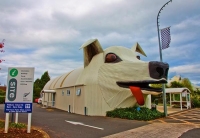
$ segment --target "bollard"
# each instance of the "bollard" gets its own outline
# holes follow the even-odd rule
[[[68,111],[70,114],[70,104],[69,107]]]

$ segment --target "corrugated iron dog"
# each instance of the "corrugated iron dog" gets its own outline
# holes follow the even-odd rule
[[[82,45],[84,52],[84,67],[90,68],[90,70],[96,70],[94,75],[96,76],[95,80],[91,83],[97,83],[100,87],[100,91],[106,102],[111,108],[133,106],[137,102],[139,105],[143,105],[144,101],[143,94],[151,94],[151,92],[160,92],[163,90],[150,87],[149,84],[153,84],[166,83],[167,81],[167,76],[169,67],[170,66],[166,63],[155,61],[145,62],[138,59],[136,51],[145,56],[146,55],[138,43],[130,49],[124,47],[118,46],[113,46],[103,50],[100,44],[97,39],[92,39]],[[87,76],[89,80],[92,74],[91,73],[87,75],[82,76]],[[135,98],[135,102],[133,102]]]
[[[139,59],[137,55],[137,51],[138,52],[146,57],[146,55],[138,43],[130,49],[125,47],[119,46],[114,46],[107,48],[104,51],[97,39],[91,39],[82,45],[81,48],[83,48],[84,54],[84,68],[80,68],[75,70],[70,73],[66,74],[57,78],[57,82],[61,82],[66,85],[61,87],[61,84],[54,88],[50,88],[50,84],[47,84],[44,89],[63,89],[64,92],[65,88],[70,88],[82,86],[84,93],[81,93],[84,98],[81,103],[78,98],[74,100],[73,107],[79,106],[81,111],[75,110],[74,109],[74,113],[78,113],[83,114],[83,107],[87,107],[87,115],[105,115],[106,111],[112,110],[116,108],[127,107],[133,106],[137,103],[140,105],[144,105],[145,101],[144,98],[145,94],[151,94],[157,92],[161,92],[162,89],[153,88],[148,85],[153,84],[166,83],[169,65],[166,63],[155,61],[146,62]],[[64,78],[64,80],[59,80],[60,78]],[[69,82],[73,80],[73,83]],[[58,84],[54,84],[55,87]],[[67,99],[66,102],[67,105]]]

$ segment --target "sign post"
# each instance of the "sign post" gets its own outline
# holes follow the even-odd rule
[[[28,124],[27,133],[30,133],[31,120],[32,106],[33,91],[34,73],[34,68],[32,67],[9,67],[8,70],[8,74],[7,85],[8,87],[6,91],[6,95],[4,112],[6,113],[5,126],[5,133],[9,132],[8,131],[9,123],[9,113],[16,113],[17,115],[15,119],[16,119],[16,122],[18,122],[18,113],[28,113]]]

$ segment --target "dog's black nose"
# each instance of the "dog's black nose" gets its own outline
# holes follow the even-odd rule
[[[167,79],[169,67],[169,64],[167,63],[155,61],[151,61],[150,63],[149,61],[149,67],[150,77],[154,78],[155,79],[159,79],[163,78]]]

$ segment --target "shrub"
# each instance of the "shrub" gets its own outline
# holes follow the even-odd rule
[[[0,104],[6,103],[5,102],[5,96],[0,96]]]
[[[0,104],[6,103],[5,102],[5,100],[6,92],[2,90],[0,90]]]
[[[5,96],[6,94],[6,92],[2,90],[0,90],[0,96]]]
[[[106,114],[106,116],[110,117],[119,118],[134,120],[142,120],[146,121],[153,120],[159,118],[164,117],[164,113],[162,113],[156,110],[152,110],[148,108],[144,107],[141,107],[139,111],[136,109],[139,107],[130,107],[128,108],[119,108],[115,109],[112,111],[108,111]]]
[[[26,125],[22,123],[10,123],[9,127],[12,128],[26,128]]]
[[[200,98],[197,97],[199,96],[195,96],[191,98],[192,107],[200,107]]]
[[[9,128],[18,128],[18,129],[22,128],[26,128],[27,127],[26,124],[20,123],[13,123],[9,122]],[[5,121],[1,120],[0,121],[0,128],[4,128],[5,126]]]

